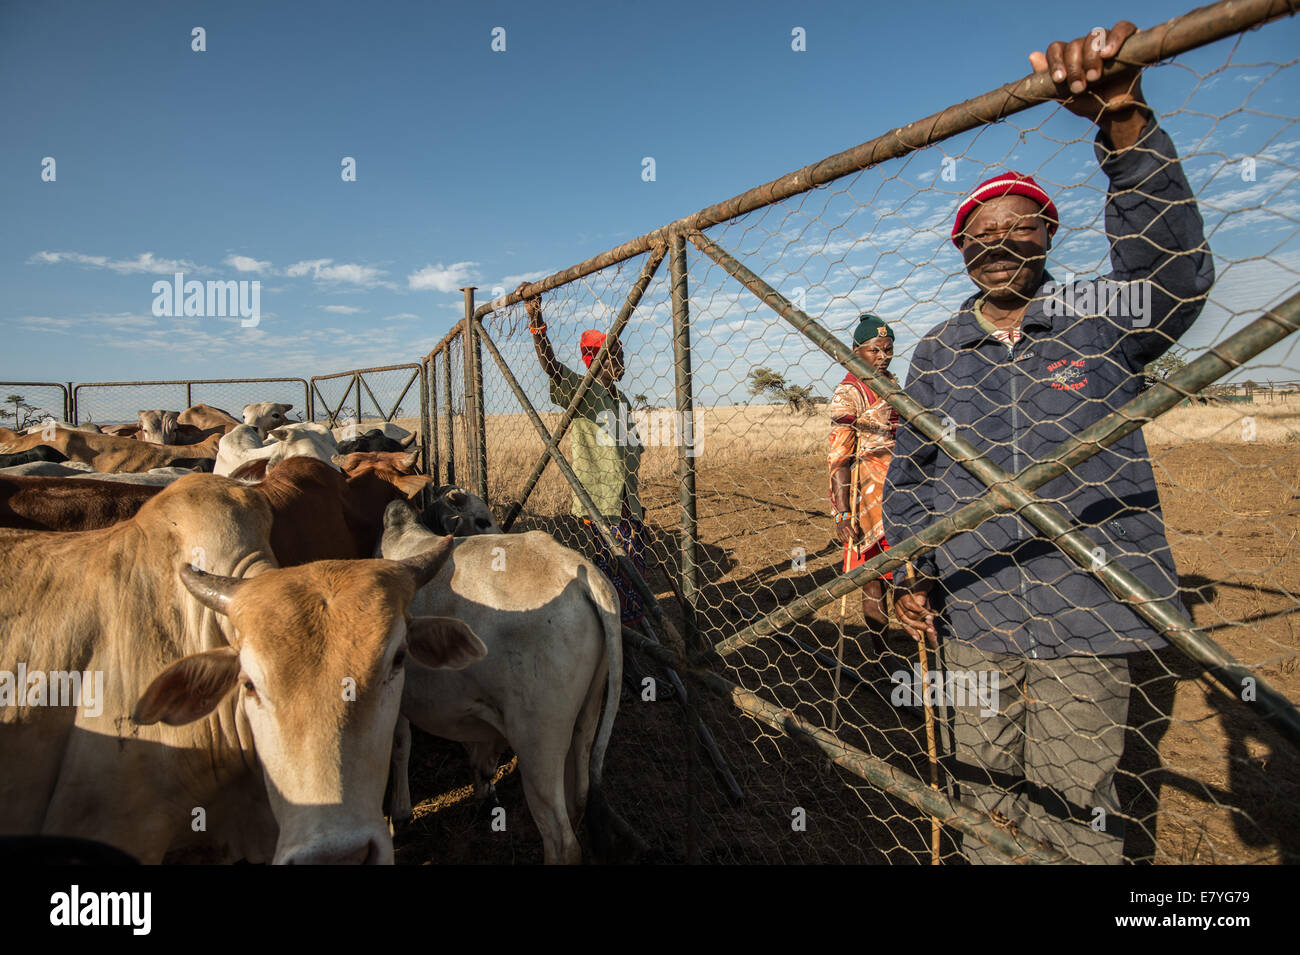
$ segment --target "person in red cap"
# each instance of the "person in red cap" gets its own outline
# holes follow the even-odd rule
[[[613,341],[601,363],[592,374],[592,383],[579,405],[569,432],[573,469],[618,543],[622,545],[642,578],[646,575],[644,518],[638,491],[638,480],[641,446],[631,409],[617,386],[626,371],[621,343]],[[584,377],[558,361],[548,337],[539,295],[524,300],[538,360],[550,383],[550,398],[556,406],[567,410]],[[590,529],[595,550],[595,562],[619,591],[623,625],[636,625],[645,615],[644,602],[595,527],[577,493],[572,494],[571,512]],[[606,342],[606,334],[590,328],[580,335],[579,346],[582,362],[590,369]],[[526,282],[517,289],[522,295]]]
[[[906,392],[994,463],[1013,476],[1050,457],[1057,446],[1136,397],[1143,388],[1145,366],[1165,352],[1197,319],[1213,281],[1214,269],[1196,202],[1171,141],[1144,100],[1138,70],[1103,72],[1137,28],[1126,21],[1030,55],[1033,68],[1049,74],[1066,109],[1096,124],[1095,154],[1110,183],[1104,216],[1112,273],[1059,286],[1045,268],[1060,222],[1052,197],[1030,176],[1009,170],[979,184],[959,204],[951,235],[976,290],[954,316],[928,332],[914,348]],[[894,612],[912,638],[942,645],[948,676],[995,690],[976,706],[952,699],[953,774],[962,784],[962,798],[1023,839],[1048,845],[1080,863],[1121,863],[1125,817],[1132,809],[1116,788],[1128,716],[1131,656],[1165,648],[1164,638],[1130,605],[1115,599],[1088,567],[1077,565],[1019,514],[1006,512],[914,559]],[[1094,545],[1092,567],[1122,566],[1171,607],[1184,613],[1148,453],[1139,428],[1040,488],[1038,495],[1068,513]],[[884,534],[896,544],[987,493],[986,486],[908,421],[900,423],[883,497]],[[1102,291],[1142,285],[1145,314],[1130,314]],[[1005,857],[977,840],[965,838],[962,851],[972,863],[1003,862]]]

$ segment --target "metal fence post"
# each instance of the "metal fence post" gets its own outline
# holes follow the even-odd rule
[[[477,447],[478,432],[475,424],[477,417],[475,406],[479,393],[474,381],[481,380],[481,374],[476,371],[476,358],[480,357],[473,325],[474,301],[474,285],[459,289],[464,293],[465,313],[462,336],[464,389],[464,417],[466,433],[466,477],[469,488],[476,494],[479,486],[478,464],[480,459]]]
[[[428,406],[429,443],[426,447],[426,461],[428,465],[428,473],[434,478],[435,486],[441,477],[441,447],[438,417],[437,352],[426,357],[426,382]]]
[[[696,618],[697,586],[697,543],[698,526],[696,508],[694,412],[691,374],[690,321],[685,236],[678,231],[670,237],[670,269],[678,454],[681,514],[680,523],[680,604],[683,621],[683,640],[688,654],[694,653],[699,643]],[[699,758],[695,729],[698,716],[693,690],[688,692],[685,702],[687,765],[687,823],[686,856],[688,863],[699,863]]]
[[[447,450],[445,475],[447,484],[452,485],[456,484],[455,461],[455,438],[453,412],[454,408],[454,393],[452,389],[451,364],[451,341],[449,340],[443,352],[443,388],[445,395],[445,415],[447,434]]]
[[[487,461],[482,363],[480,337],[473,318],[475,310],[474,285],[461,289],[465,294],[465,355],[467,430],[469,441],[471,480],[475,495],[488,502],[487,477]]]
[[[431,476],[434,472],[431,457],[430,440],[430,396],[428,384],[427,362],[421,362],[419,370],[420,382],[420,436],[422,451],[422,460],[424,473]]]
[[[696,505],[694,410],[691,367],[690,320],[685,240],[681,232],[672,236],[670,265],[676,407],[681,511],[680,574],[681,610],[683,617],[683,636],[687,643],[687,653],[694,653],[698,642],[696,614],[697,594],[697,539],[698,529]]]

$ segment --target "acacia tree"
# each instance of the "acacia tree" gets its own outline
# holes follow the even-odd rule
[[[816,405],[823,400],[812,393],[811,386],[788,385],[783,376],[769,368],[760,367],[752,369],[748,374],[749,390],[752,395],[765,395],[785,404],[790,412],[795,413],[814,414]]]
[[[15,407],[13,414],[15,426],[14,431],[20,431],[31,423],[29,413],[39,410],[34,406],[30,405],[22,395],[11,394],[4,400]]]

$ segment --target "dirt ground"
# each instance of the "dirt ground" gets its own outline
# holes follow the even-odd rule
[[[696,701],[740,792],[733,795],[706,755],[691,785],[684,709],[672,698],[647,703],[625,690],[605,773],[609,801],[653,847],[645,861],[681,862],[692,848],[702,863],[780,862],[929,863],[929,818],[735,710],[730,703],[701,690]],[[1230,696],[1173,650],[1139,658],[1119,788],[1128,816],[1127,859],[1161,863],[1300,862],[1300,771],[1293,748],[1259,718],[1256,705]],[[1208,636],[1292,700],[1300,700],[1300,443],[1213,445],[1193,442],[1151,448],[1166,518],[1188,608]],[[750,619],[835,577],[837,557],[826,512],[824,463],[817,457],[802,455],[700,467],[698,478],[700,538],[700,628],[711,643],[736,631]],[[506,826],[493,828],[492,806],[472,799],[468,764],[460,747],[417,733],[410,768],[417,819],[396,837],[398,863],[540,863],[541,846],[512,763],[502,769],[496,793]],[[860,612],[850,597],[845,618],[839,733],[845,741],[922,779],[928,776],[923,725],[917,712],[890,704],[888,673],[911,666],[916,649],[901,633],[889,633],[877,651],[865,637]],[[723,675],[823,727],[834,722],[833,655],[840,634],[838,601],[777,638],[766,638],[730,658]],[[672,562],[679,486],[661,479],[643,490],[657,563]],[[581,540],[582,529],[569,522],[534,518],[519,527],[544,526],[571,545]],[[651,569],[651,583],[676,624],[676,604],[662,572]],[[958,843],[944,830],[943,861],[961,863]],[[796,570],[796,548],[803,548],[805,565]],[[644,671],[661,677],[656,667],[637,659]],[[694,788],[697,811],[687,811]]]

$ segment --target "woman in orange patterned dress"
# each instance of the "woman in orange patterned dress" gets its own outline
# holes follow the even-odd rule
[[[898,422],[897,412],[852,373],[848,373],[836,390],[830,406],[832,424],[829,441],[830,495],[837,536],[844,546],[844,570],[852,569],[889,548],[883,532],[882,513],[883,487],[892,456]],[[853,336],[854,352],[880,373],[892,378],[887,369],[893,356],[894,334],[887,324],[875,315],[863,313]],[[862,587],[862,608],[864,620],[875,644],[886,628],[885,581],[893,576],[887,573],[884,578],[870,581]]]

